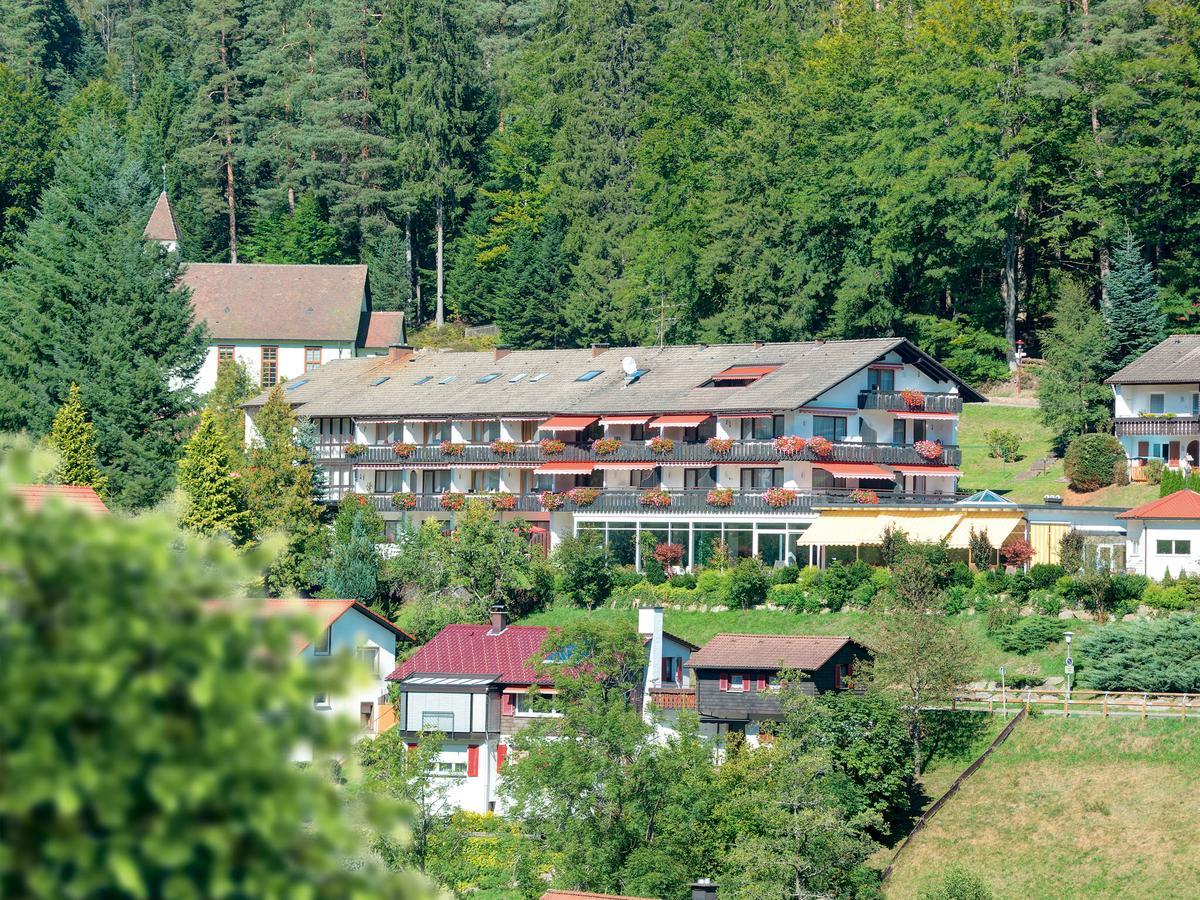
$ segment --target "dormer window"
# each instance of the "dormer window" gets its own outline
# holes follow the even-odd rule
[[[745,387],[776,371],[779,365],[757,365],[753,366],[732,366],[721,372],[715,374],[707,381],[700,385],[700,387],[715,387],[726,388]]]

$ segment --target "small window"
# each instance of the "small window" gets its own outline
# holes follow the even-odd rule
[[[289,382],[285,384],[285,391],[293,391],[309,382],[308,378],[303,378],[293,382]]]
[[[437,384],[442,385],[448,384],[452,382],[456,379],[457,375],[448,375],[439,380]]]
[[[374,702],[360,702],[360,728],[367,733],[375,733]]]
[[[1175,555],[1190,555],[1190,540],[1176,540],[1174,544]]]
[[[274,387],[278,380],[278,346],[262,346],[261,352],[260,383],[262,387]]]
[[[445,732],[454,732],[454,716],[453,712],[443,711],[422,711],[422,729],[438,730]]]
[[[728,690],[731,692],[745,692],[745,679],[743,675],[734,674],[729,677],[729,686]]]
[[[873,368],[868,370],[868,389],[875,391],[894,391],[894,386],[895,374],[894,370],[888,369],[877,369]]]
[[[219,345],[217,349],[218,351],[218,362],[231,361],[234,359],[235,349],[233,345]]]
[[[466,761],[456,761],[441,759],[433,761],[431,768],[432,773],[438,775],[463,776],[467,774],[468,767]]]
[[[603,370],[589,370],[576,378],[576,382],[587,382],[592,380],[601,374]]]
[[[325,693],[314,694],[313,706],[317,709],[329,709],[330,707],[329,695]]]
[[[321,632],[314,645],[314,655],[329,655],[331,651],[331,627],[327,627]]]
[[[768,683],[768,688],[771,690],[776,691],[780,689],[782,684],[780,676],[777,674],[769,676]]]
[[[379,677],[379,660],[380,648],[376,647],[360,647],[357,651],[357,656],[369,669],[374,676]]]
[[[1156,540],[1156,552],[1160,555],[1190,555],[1190,540]]]
[[[483,384],[490,383],[500,377],[502,373],[489,373],[479,378],[477,382]]]
[[[827,439],[831,441],[841,441],[845,439],[847,427],[847,417],[838,417],[814,415],[813,420],[813,434]]]
[[[372,380],[370,384],[372,387],[381,385],[389,380],[390,380],[390,376],[381,376]]]
[[[424,376],[418,380],[414,385],[423,385],[428,383],[433,380],[433,376]]]
[[[1162,414],[1165,409],[1165,394],[1150,394],[1149,400],[1150,402],[1150,412],[1153,414]]]
[[[522,380],[527,377],[527,373],[518,373],[508,379],[508,383],[516,383]]]
[[[1192,418],[1200,418],[1200,393],[1192,393]]]
[[[638,369],[627,376],[627,384],[633,384],[650,371],[647,369]]]
[[[529,379],[530,383],[535,383],[540,381],[547,377],[549,373],[547,372],[542,372],[534,375]]]
[[[305,366],[304,370],[306,373],[318,367],[322,364],[322,347],[306,347],[304,352],[305,354]]]
[[[541,695],[536,702],[526,694],[513,694],[514,704],[514,714],[518,716],[558,716],[559,712],[552,704],[547,706],[546,701],[550,699],[548,695]]]

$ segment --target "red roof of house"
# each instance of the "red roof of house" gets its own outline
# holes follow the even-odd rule
[[[163,190],[158,198],[143,233],[144,238],[155,241],[178,242],[179,238],[176,224],[167,194]]]
[[[447,626],[388,676],[388,680],[399,681],[417,673],[430,674],[497,675],[500,683],[521,685],[550,683],[550,678],[538,676],[529,662],[539,654],[548,632],[547,627],[531,626],[509,626],[499,634],[490,634],[491,626],[487,624],[455,624]]]
[[[12,489],[31,511],[37,511],[49,497],[55,497],[67,503],[78,505],[92,512],[108,513],[107,507],[92,487],[71,485],[18,485]]]
[[[1189,489],[1184,489],[1116,515],[1116,519],[1200,519],[1200,493]]]
[[[717,634],[698,651],[692,654],[685,665],[692,668],[727,668],[768,669],[793,668],[810,671],[820,668],[845,646],[856,642],[845,636],[805,636],[734,634]]]
[[[270,599],[262,601],[256,611],[264,615],[309,616],[319,623],[318,633],[329,627],[345,613],[352,608],[391,631],[400,639],[415,643],[414,638],[392,623],[356,600],[348,599]],[[248,609],[255,609],[256,600],[238,601],[213,600],[208,605],[213,608],[223,608],[238,603],[245,604]],[[312,642],[299,635],[296,639],[296,649],[299,653]]]
[[[400,341],[401,335],[401,327],[404,321],[405,315],[403,311],[370,311],[366,334],[362,345],[367,348],[386,348]]]
[[[635,897],[628,895],[615,895],[581,891],[559,890],[549,890],[541,896],[540,900],[654,900],[654,898]]]

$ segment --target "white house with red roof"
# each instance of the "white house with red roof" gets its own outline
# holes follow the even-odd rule
[[[1125,521],[1127,526],[1126,549],[1126,565],[1129,572],[1146,575],[1155,579],[1161,579],[1169,572],[1173,577],[1185,572],[1195,574],[1200,572],[1200,493],[1192,490],[1181,490],[1117,515],[1116,519]]]
[[[424,731],[439,730],[446,736],[437,763],[439,773],[456,781],[447,792],[447,802],[458,808],[476,812],[495,811],[499,801],[498,786],[512,736],[532,719],[556,714],[532,707],[529,689],[534,688],[546,699],[555,693],[551,680],[534,669],[549,631],[546,627],[509,625],[504,609],[494,608],[490,624],[450,624],[387,677],[401,688],[395,722],[412,746]],[[662,631],[662,609],[643,610],[638,624],[649,647],[645,684],[648,691],[685,689],[684,665],[695,646]]]

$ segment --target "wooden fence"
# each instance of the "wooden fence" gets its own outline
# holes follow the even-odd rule
[[[884,870],[882,880],[886,882],[903,852],[912,840],[926,825],[959,789],[966,780],[977,771],[990,754],[1007,739],[1019,722],[1027,716],[1027,709],[1022,707],[1017,714],[1001,731],[977,759],[973,761],[955,780],[941,797],[928,808],[917,821],[912,829],[897,848],[892,860]]]
[[[996,712],[1002,711],[1007,707],[1036,708],[1051,714],[1094,716],[1135,716],[1142,719],[1167,717],[1200,719],[1200,694],[1160,692],[1127,692],[1074,689],[1068,693],[1064,688],[994,688],[990,689],[960,689],[952,702],[951,709]]]

